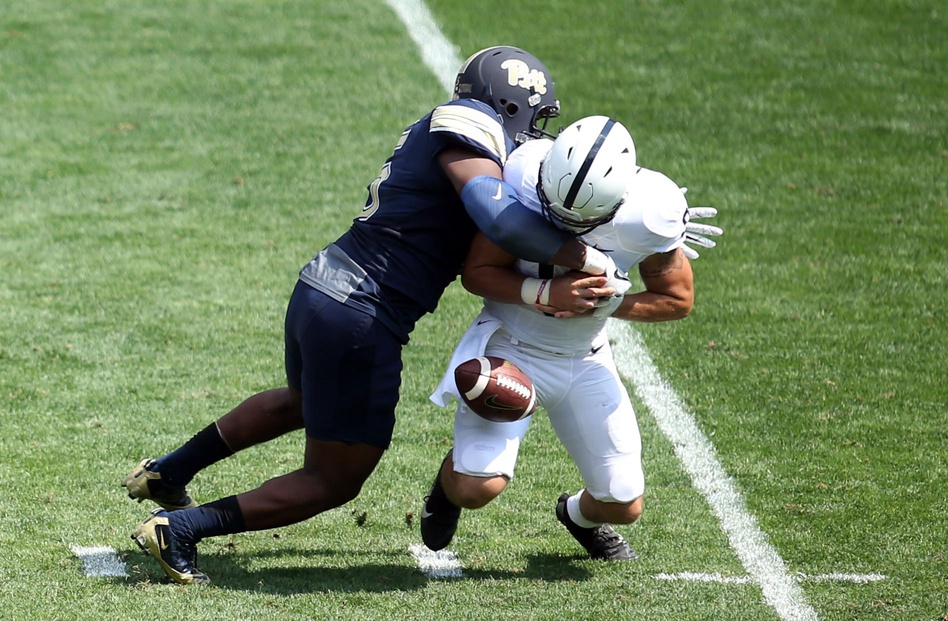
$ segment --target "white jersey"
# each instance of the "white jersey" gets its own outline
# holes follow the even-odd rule
[[[678,185],[662,173],[639,167],[630,181],[625,201],[612,221],[597,228],[581,237],[584,242],[610,255],[620,270],[626,273],[651,254],[667,252],[684,245],[687,202]],[[504,327],[516,340],[556,354],[573,355],[586,353],[606,340],[605,327],[608,317],[578,317],[565,320],[550,317],[525,304],[511,304],[485,300],[485,310],[504,323]],[[504,180],[515,189],[521,202],[529,208],[542,213],[536,190],[540,163],[553,144],[550,139],[529,141],[512,152],[504,168]],[[565,273],[567,269],[518,260],[516,269],[531,277],[547,278]]]

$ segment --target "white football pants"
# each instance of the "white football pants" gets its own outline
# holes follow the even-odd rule
[[[472,353],[471,341],[480,337],[468,330],[457,349],[465,351],[465,356],[488,355],[501,357],[515,363],[534,382],[538,406],[545,410],[558,436],[578,468],[588,491],[595,499],[607,502],[631,502],[644,493],[644,475],[641,462],[641,439],[634,411],[627,392],[619,377],[608,342],[603,342],[601,348],[584,356],[564,356],[552,354],[525,344],[513,342],[512,337],[501,328],[491,335],[482,353]],[[494,423],[480,417],[459,401],[454,428],[454,470],[463,474],[482,477],[504,475],[512,479],[521,443],[535,415],[512,423]]]

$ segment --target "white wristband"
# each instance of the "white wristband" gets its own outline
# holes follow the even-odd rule
[[[527,277],[523,282],[521,286],[521,298],[525,304],[532,305],[537,304],[548,305],[550,294],[550,279],[545,279],[533,278]]]

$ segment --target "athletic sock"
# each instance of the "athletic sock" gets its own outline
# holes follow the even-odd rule
[[[209,537],[239,533],[246,531],[245,521],[236,496],[229,496],[195,508],[171,512],[167,514],[169,525],[173,534],[196,543],[205,537]]]
[[[585,528],[594,528],[601,525],[601,523],[588,520],[582,513],[580,507],[580,499],[584,493],[584,489],[567,498],[567,513],[570,519],[578,526]]]
[[[156,464],[153,468],[161,473],[162,481],[172,487],[187,485],[199,471],[233,454],[223,439],[215,422],[211,424],[196,434],[182,446],[176,450],[156,460]]]

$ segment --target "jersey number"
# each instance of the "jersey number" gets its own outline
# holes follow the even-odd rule
[[[369,185],[369,197],[367,203],[363,208],[362,215],[357,219],[364,221],[371,217],[380,207],[379,194],[379,188],[382,183],[389,178],[391,170],[391,162],[386,162],[381,169],[379,176]]]

